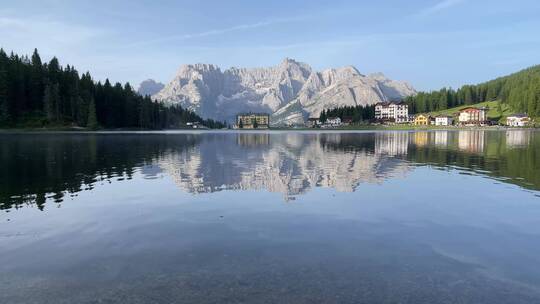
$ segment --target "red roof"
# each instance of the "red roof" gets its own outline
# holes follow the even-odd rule
[[[479,112],[481,109],[474,107],[466,107],[468,108],[461,109],[460,112]]]

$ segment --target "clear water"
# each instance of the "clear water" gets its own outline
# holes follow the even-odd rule
[[[540,303],[540,132],[523,130],[501,131],[463,131],[401,132],[293,132],[137,133],[53,134],[0,134],[0,303]]]

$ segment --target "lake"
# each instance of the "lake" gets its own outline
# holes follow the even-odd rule
[[[50,133],[0,134],[0,303],[455,303],[540,303],[540,131],[527,130],[472,130],[434,131],[330,132],[200,132]]]

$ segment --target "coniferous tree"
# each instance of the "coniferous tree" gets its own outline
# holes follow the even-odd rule
[[[540,117],[540,79],[539,77],[539,82],[537,82],[535,86],[534,91],[533,97],[535,101],[535,105],[536,111],[535,113],[530,113],[530,115],[533,115],[537,117]]]
[[[533,96],[532,96],[528,98],[527,111],[528,114],[529,112],[529,115],[536,115],[537,113],[537,102],[534,98]]]
[[[498,113],[502,113],[503,112],[502,108],[502,104],[499,102],[498,104],[497,102],[497,107],[496,109]]]
[[[37,49],[35,49],[33,54],[31,58],[31,65],[30,70],[31,68],[30,79],[30,104],[33,109],[38,109],[42,108],[43,92],[44,88],[43,79],[43,65]]]
[[[357,123],[374,119],[374,106],[344,106],[346,107],[341,107],[330,109],[322,110],[319,120],[323,123],[330,117],[338,117],[343,120],[346,118],[351,119],[353,123]]]
[[[45,86],[43,101],[44,108],[44,112],[48,121],[51,122],[56,121],[57,118],[56,113],[55,97],[53,91],[53,86],[55,86],[48,83]]]
[[[322,110],[320,115],[319,120],[321,123],[325,123],[327,119],[326,110]]]
[[[93,130],[97,129],[98,125],[98,123],[96,113],[96,106],[93,98],[92,97],[88,106],[88,113],[87,126],[88,128]]]
[[[0,126],[4,125],[4,126],[9,124],[11,119],[11,118],[8,100],[8,91],[7,72],[3,70],[0,69]]]

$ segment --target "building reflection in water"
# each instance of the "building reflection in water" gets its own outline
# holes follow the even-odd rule
[[[238,134],[236,138],[237,138],[237,144],[241,146],[252,146],[269,145],[270,143],[270,134],[266,133],[257,134],[255,133],[253,134]]]
[[[484,149],[485,141],[485,132],[487,131],[481,130],[460,130],[458,134],[458,146],[460,150],[470,153],[483,153]]]
[[[429,141],[429,136],[430,132],[424,131],[417,131],[419,132],[414,132],[412,139],[413,144],[417,146],[418,147],[423,147],[428,145]]]
[[[506,144],[508,148],[524,147],[529,145],[532,135],[532,131],[528,130],[507,130],[506,133]]]
[[[408,151],[409,137],[409,132],[380,132],[375,134],[375,154],[384,154],[389,156],[406,155]]]
[[[442,147],[446,147],[448,146],[449,134],[451,134],[447,131],[435,131],[434,134],[434,142],[435,146]]]

